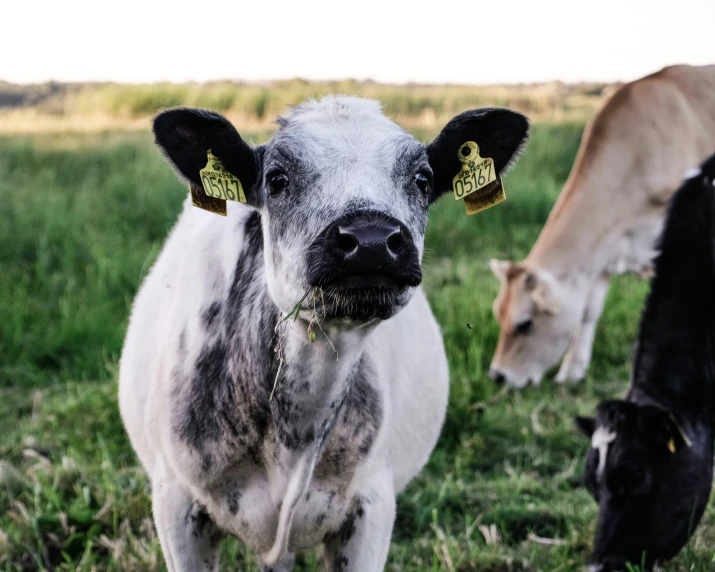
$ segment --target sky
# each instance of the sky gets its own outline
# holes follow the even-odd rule
[[[470,84],[631,80],[674,63],[715,64],[715,0],[481,0],[381,1],[297,0],[212,0],[194,3],[142,1],[27,0],[3,3],[0,39],[0,79],[21,83],[56,81],[177,82],[226,79],[259,80],[291,78],[320,79],[358,78],[394,83],[415,82]]]

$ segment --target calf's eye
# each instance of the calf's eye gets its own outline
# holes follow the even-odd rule
[[[422,173],[415,174],[415,182],[421,191],[426,191],[429,184],[429,178],[426,174]]]
[[[528,319],[520,322],[515,325],[514,330],[517,335],[525,335],[530,333],[532,329],[533,323],[532,319]]]
[[[277,173],[269,177],[270,195],[273,197],[277,196],[283,192],[287,188],[289,184],[288,176],[284,173]]]

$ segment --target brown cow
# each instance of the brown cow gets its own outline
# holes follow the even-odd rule
[[[555,381],[581,380],[589,365],[596,326],[603,307],[611,275],[629,272],[648,275],[654,254],[654,241],[661,231],[665,206],[688,169],[698,164],[715,151],[715,65],[701,67],[674,66],[621,87],[608,100],[586,128],[574,167],[539,237],[527,258],[521,263],[492,260],[489,265],[502,284],[493,309],[502,330],[490,369],[490,378],[518,387],[540,382],[542,375],[564,357]]]

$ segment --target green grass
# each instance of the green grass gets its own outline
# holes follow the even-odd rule
[[[131,301],[177,215],[185,190],[152,146],[148,133],[0,138],[0,460],[0,570],[163,570],[163,561],[151,520],[147,481],[125,437],[115,402],[117,366]],[[427,468],[400,497],[388,570],[568,571],[582,569],[591,548],[597,508],[579,483],[587,443],[572,429],[572,415],[590,412],[599,399],[625,394],[634,337],[647,284],[628,277],[615,279],[598,330],[592,367],[585,383],[562,387],[545,380],[539,388],[498,392],[485,375],[499,332],[490,310],[498,285],[486,266],[490,257],[519,259],[528,252],[566,178],[578,147],[581,125],[536,125],[528,151],[506,181],[507,203],[468,219],[463,206],[447,197],[433,210],[428,230],[425,287],[444,334],[451,370],[451,398],[442,436]],[[687,548],[665,570],[712,570],[715,551],[715,510],[711,507]],[[254,569],[254,560],[237,541],[225,544],[222,570]],[[316,554],[303,555],[298,569],[311,571],[317,567]],[[556,539],[555,546],[535,542],[535,537]]]

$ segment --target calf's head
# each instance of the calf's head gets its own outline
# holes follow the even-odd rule
[[[600,507],[593,556],[594,568],[599,571],[624,570],[627,563],[640,566],[643,562],[649,570],[655,562],[672,558],[685,544],[700,520],[708,500],[712,479],[712,452],[705,441],[699,438],[698,432],[687,426],[683,429],[673,415],[660,408],[623,401],[605,401],[598,406],[595,417],[577,417],[577,426],[592,442],[586,457],[583,483]]]
[[[493,313],[500,326],[500,334],[496,350],[490,366],[490,377],[496,381],[505,382],[516,387],[522,387],[530,383],[538,384],[545,371],[554,366],[563,355],[578,324],[583,301],[575,292],[563,286],[551,273],[524,263],[519,264],[500,260],[490,260],[491,271],[501,280],[501,287],[493,306]]]
[[[357,323],[389,318],[406,305],[420,281],[428,207],[451,187],[452,178],[461,170],[457,154],[464,141],[477,141],[482,155],[493,158],[497,172],[505,171],[527,138],[528,122],[522,115],[505,109],[484,109],[468,111],[452,119],[430,145],[422,144],[382,114],[379,103],[352,97],[328,97],[299,105],[279,121],[279,130],[266,144],[253,147],[244,142],[232,125],[217,113],[193,109],[171,109],[160,114],[153,124],[157,142],[185,180],[200,187],[199,170],[205,166],[208,150],[221,159],[226,169],[240,179],[249,205],[261,213],[267,286],[273,300],[283,312],[289,312],[309,291],[313,294],[302,304],[306,317],[313,312],[326,319]]]

